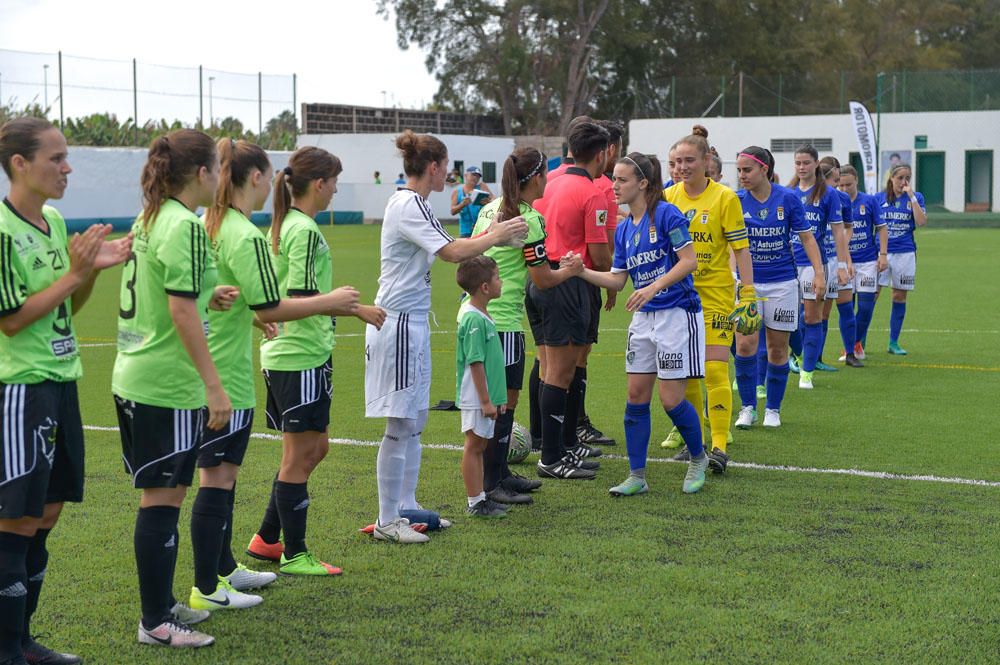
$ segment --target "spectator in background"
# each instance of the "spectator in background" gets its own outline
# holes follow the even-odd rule
[[[375,171],[374,174],[374,184],[379,185],[381,184],[381,176],[379,171]]]
[[[406,185],[406,181],[404,173],[400,173],[397,179],[394,184],[398,187],[402,187]]]
[[[459,237],[464,238],[470,237],[480,210],[494,198],[486,183],[482,182],[482,172],[478,166],[469,166],[466,170],[463,186],[452,191],[451,214],[459,216]]]

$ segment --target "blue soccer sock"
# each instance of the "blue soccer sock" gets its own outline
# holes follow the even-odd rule
[[[865,345],[867,334],[873,315],[876,301],[874,293],[859,293],[857,297],[856,332],[856,341],[861,342],[863,347]]]
[[[767,392],[766,403],[766,409],[780,410],[781,405],[785,393],[789,371],[789,365],[786,361],[783,365],[777,365],[768,363],[767,370],[766,388]]]
[[[902,327],[905,316],[906,306],[906,302],[897,302],[893,301],[892,305],[890,321],[890,333],[889,338],[891,343],[898,343],[899,336],[901,332]]]
[[[702,436],[702,428],[700,416],[689,401],[685,400],[671,410],[665,412],[681,434],[692,458],[699,458],[704,451]]]
[[[756,357],[757,362],[756,385],[765,385],[766,379],[768,361],[767,356],[766,335],[764,330],[760,330],[759,341]]]
[[[649,403],[641,404],[635,404],[627,402],[625,407],[624,426],[627,453],[629,460],[630,471],[644,469],[646,465],[648,446],[651,433],[651,419]]]
[[[801,358],[803,351],[804,323],[802,325],[802,320],[800,316],[800,321],[799,328],[791,332],[789,339],[789,344],[792,354],[797,357]]]
[[[829,319],[824,319],[822,322],[822,328],[821,339],[819,343],[819,350],[817,360],[817,362],[822,362],[823,355],[823,351],[824,351],[828,333],[829,323]]]
[[[857,324],[852,303],[846,302],[837,304],[839,319],[839,326],[844,350],[849,354],[853,354],[857,331]]]
[[[822,339],[822,322],[810,323],[805,324],[805,331],[803,337],[803,350],[801,370],[809,372],[813,372],[820,354],[820,346]]]
[[[756,386],[755,382],[756,374],[756,356],[746,356],[736,355],[734,363],[735,367],[736,380],[742,405],[756,407]]]

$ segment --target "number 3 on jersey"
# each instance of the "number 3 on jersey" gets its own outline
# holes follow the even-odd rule
[[[121,302],[119,316],[123,319],[130,319],[135,317],[136,313],[136,297],[135,286],[137,274],[137,263],[135,253],[132,253],[124,265],[123,270],[127,276],[131,270],[130,277],[124,280],[122,285]],[[129,304],[126,308],[126,302]]]

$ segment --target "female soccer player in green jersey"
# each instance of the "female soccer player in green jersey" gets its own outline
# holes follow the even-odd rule
[[[543,196],[546,184],[546,158],[538,149],[527,147],[517,149],[505,161],[502,174],[502,197],[488,204],[480,213],[472,235],[484,234],[499,214],[499,219],[511,219],[521,216],[528,225],[528,234],[523,248],[499,246],[486,250],[485,254],[496,260],[503,285],[500,298],[490,301],[488,310],[497,327],[505,357],[507,392],[507,411],[497,417],[495,432],[487,447],[485,469],[485,487],[491,499],[503,503],[528,503],[532,499],[524,494],[540,487],[541,481],[527,479],[511,472],[506,462],[516,407],[523,382],[525,355],[524,317],[525,309],[525,291],[528,277],[540,289],[549,288],[582,271],[582,262],[578,262],[575,269],[552,269],[546,257],[544,219],[530,204]]]
[[[133,226],[133,251],[122,273],[118,327],[118,350],[112,381],[126,471],[132,476],[133,485],[143,491],[134,536],[142,614],[138,630],[139,643],[177,647],[200,647],[213,643],[214,639],[187,626],[208,617],[207,611],[196,611],[174,601],[172,587],[179,537],[177,527],[179,510],[193,478],[198,449],[206,426],[215,431],[227,426],[233,410],[208,349],[205,333],[208,307],[228,307],[237,291],[233,287],[216,286],[216,270],[209,251],[207,235],[195,209],[213,204],[219,178],[219,161],[213,140],[202,132],[181,128],[153,141],[141,177],[144,207]],[[200,541],[193,539],[195,561],[203,559]]]
[[[306,548],[305,537],[309,498],[306,481],[330,449],[327,435],[332,387],[331,382],[335,319],[330,314],[355,315],[378,329],[386,317],[380,308],[358,305],[358,292],[349,286],[332,292],[332,270],[329,248],[314,219],[318,212],[327,208],[337,190],[337,178],[343,169],[339,158],[317,147],[303,147],[292,154],[287,167],[277,174],[274,193],[274,214],[271,229],[271,248],[276,257],[278,297],[293,299],[281,305],[296,320],[280,325],[278,334],[262,343],[261,362],[267,385],[267,426],[282,432],[283,448],[281,464],[264,517],[247,550],[253,557],[280,562],[283,574],[314,575],[337,575],[342,570],[321,561]],[[283,320],[284,312],[270,313],[265,309],[261,313],[267,321]],[[306,310],[319,304],[322,308],[305,317]],[[284,544],[278,540],[283,532]]]
[[[264,586],[275,580],[275,573],[253,571],[236,562],[231,551],[232,523],[236,478],[250,439],[255,404],[252,330],[256,322],[272,338],[277,330],[272,322],[335,314],[357,300],[357,293],[350,287],[312,298],[282,299],[268,241],[250,220],[251,212],[261,209],[270,193],[273,172],[266,151],[252,143],[225,138],[217,142],[220,159],[220,184],[214,204],[203,218],[221,281],[239,288],[239,295],[228,310],[209,312],[208,345],[225,389],[235,408],[228,427],[218,431],[206,430],[198,455],[200,487],[192,510],[192,539],[205,541],[205,560],[195,560],[195,587],[191,590],[190,607],[205,610],[246,607],[260,602],[259,597],[238,592]]]
[[[72,317],[85,305],[99,270],[124,262],[129,253],[131,237],[108,243],[109,225],[92,225],[86,232],[68,237],[65,220],[46,200],[62,198],[72,169],[67,160],[68,146],[61,132],[46,120],[26,117],[9,121],[0,128],[0,161],[11,186],[0,207],[0,344],[0,391],[3,403],[3,427],[0,472],[0,663],[41,662],[66,665],[83,662],[75,655],[57,653],[35,641],[30,632],[30,620],[37,606],[48,559],[46,539],[58,520],[64,501],[82,502],[84,478],[84,443],[76,383],[82,373]]]

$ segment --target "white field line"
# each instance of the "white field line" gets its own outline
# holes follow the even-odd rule
[[[913,475],[855,469],[834,469],[780,465],[772,465],[749,462],[730,462],[728,466],[755,470],[827,475],[841,475],[877,479],[936,483],[1000,488],[1000,481],[992,481],[955,477],[946,477],[931,475]],[[381,442],[339,438],[328,438],[330,444],[364,447],[378,447]],[[461,452],[464,447],[451,444],[423,444],[423,448]],[[109,432],[118,432],[118,427],[84,425],[85,430]],[[250,438],[268,440],[281,440],[280,435],[254,432]],[[599,459],[628,460],[625,455],[605,454]],[[650,457],[647,461],[655,463],[675,463],[673,459]],[[685,462],[675,462],[681,465]]]

